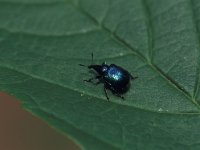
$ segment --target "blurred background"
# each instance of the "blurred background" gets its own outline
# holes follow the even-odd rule
[[[48,125],[38,118],[34,116],[22,109],[19,102],[14,98],[2,92],[0,92],[0,150],[80,150],[80,148],[71,140],[66,136],[59,133],[55,130],[48,126]]]

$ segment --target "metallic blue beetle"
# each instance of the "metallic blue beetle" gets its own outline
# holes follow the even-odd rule
[[[96,71],[97,72],[97,76],[96,76],[84,81],[93,83],[92,81],[96,79],[98,79],[98,82],[95,83],[96,85],[100,83],[103,83],[104,85],[104,91],[107,99],[109,100],[108,94],[107,93],[107,89],[111,90],[113,94],[123,99],[124,101],[124,97],[121,95],[123,94],[128,91],[128,90],[130,86],[130,80],[133,80],[139,77],[134,77],[126,70],[121,67],[114,64],[108,65],[105,62],[101,64],[103,65],[90,65],[85,67],[87,67]],[[86,66],[82,64],[81,64],[78,65],[82,66]],[[92,63],[93,61],[93,53],[92,55]]]

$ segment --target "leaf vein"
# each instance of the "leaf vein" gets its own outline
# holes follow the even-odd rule
[[[45,2],[27,2],[23,1],[25,2],[19,1],[21,2],[17,1],[0,1],[1,4],[18,5],[35,5],[39,6],[46,5],[54,5],[68,2],[65,0],[61,1],[63,0],[59,1],[55,1],[49,2],[51,1],[47,2],[49,1]]]
[[[193,99],[191,95],[180,85],[174,80],[163,72],[160,68],[153,63],[151,62],[143,56],[140,52],[136,50],[125,41],[122,39],[117,35],[111,31],[106,27],[102,24],[99,24],[99,22],[87,12],[79,5],[77,6],[71,3],[72,7],[73,6],[79,11],[86,16],[92,20],[93,20],[96,25],[101,27],[102,31],[103,31],[109,34],[113,40],[125,47],[129,50],[133,52],[135,52],[138,57],[139,58],[144,62],[153,70],[161,76],[167,83],[173,87],[178,91],[182,93],[185,97],[198,107],[199,111],[200,109],[200,105],[194,100]]]
[[[153,49],[154,45],[153,45],[154,43],[153,38],[154,40],[153,33],[153,27],[151,17],[151,13],[148,6],[146,2],[146,0],[141,0],[143,7],[144,12],[148,31],[148,39],[149,55],[149,59],[148,61],[152,62],[153,60],[152,61],[153,57],[152,59],[153,55]]]
[[[200,35],[199,31],[200,32],[197,24],[198,20],[197,22],[195,11],[194,8],[195,10],[194,5],[195,5],[193,1],[194,0],[190,0],[190,6],[192,13],[192,17],[195,27],[196,32],[195,33],[197,34],[198,42],[199,50],[200,48]],[[197,99],[197,95],[199,90],[200,82],[200,59],[198,59],[197,70],[196,74],[196,78],[194,90],[193,97],[194,100]],[[200,51],[198,51],[198,55],[200,58]]]
[[[26,34],[32,36],[49,37],[47,38],[54,37],[52,38],[59,37],[65,37],[74,36],[78,36],[86,34],[89,34],[94,32],[98,32],[99,31],[98,29],[94,29],[80,32],[71,32],[70,34],[70,32],[63,34],[39,34],[31,32],[25,31],[20,31],[22,30],[18,31],[14,30],[5,28],[4,27],[0,27],[0,30],[9,32],[15,34]]]

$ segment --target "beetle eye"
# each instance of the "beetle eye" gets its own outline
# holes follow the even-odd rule
[[[103,67],[102,70],[103,72],[107,71],[107,67]]]

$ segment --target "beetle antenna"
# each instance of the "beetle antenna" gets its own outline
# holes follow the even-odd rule
[[[93,51],[91,54],[92,59],[91,66],[93,63]],[[88,66],[81,64],[78,65],[85,67],[89,67]]]
[[[81,64],[78,65],[85,67],[89,67],[88,66]]]
[[[93,64],[93,52],[91,53],[92,59],[92,63],[90,64]]]

